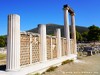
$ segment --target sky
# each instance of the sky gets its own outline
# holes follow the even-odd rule
[[[23,31],[35,28],[39,24],[46,24],[50,23],[64,25],[64,16],[63,5],[67,4],[74,10],[75,14],[76,25],[88,27],[94,24],[95,25],[99,27],[100,27],[100,0],[0,0],[0,35],[3,35],[7,34],[7,16],[10,14],[16,14],[20,15],[21,20],[21,24],[20,28],[22,32]]]

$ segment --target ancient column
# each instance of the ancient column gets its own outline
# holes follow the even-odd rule
[[[20,16],[16,14],[10,14],[12,15],[8,15],[8,27],[7,40],[7,61],[6,70],[9,71],[18,71],[20,68]]]
[[[53,59],[53,53],[52,44],[53,40],[52,42],[52,35],[51,38],[51,47],[50,45],[51,49],[51,59]]]
[[[68,56],[70,53],[70,38],[69,25],[69,21],[68,12],[69,8],[67,7],[65,8],[64,9],[64,36],[66,37],[67,47],[67,52],[66,52]]]
[[[46,41],[47,43],[46,38],[46,25],[40,24],[39,23],[39,28],[40,40],[40,61],[43,62],[47,60],[47,44]]]
[[[30,34],[30,64],[32,64],[32,34]]]
[[[77,49],[76,38],[76,34],[75,21],[75,14],[73,13],[69,14],[71,15],[71,32],[72,36],[71,34],[73,41],[74,39],[73,43],[74,41],[74,53],[77,54]]]
[[[56,34],[57,40],[57,57],[60,58],[61,56],[62,51],[60,50],[62,50],[61,47],[62,49],[61,44],[61,33],[60,29],[56,29],[55,36]]]

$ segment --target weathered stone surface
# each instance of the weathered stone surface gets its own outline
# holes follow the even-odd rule
[[[7,40],[7,63],[6,70],[9,71],[15,71],[20,69],[20,16],[16,14],[11,14],[9,15],[8,16],[8,27]]]

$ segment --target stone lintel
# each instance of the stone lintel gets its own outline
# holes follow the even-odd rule
[[[71,16],[74,16],[76,14],[74,13],[70,13]]]
[[[72,14],[74,13],[74,11],[71,7],[70,8],[68,4],[64,5],[63,8],[64,10],[68,10],[69,13]]]

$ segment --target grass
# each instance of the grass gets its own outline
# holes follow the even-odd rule
[[[42,75],[39,73],[35,73],[37,74],[32,74],[35,75]]]
[[[62,62],[62,65],[73,62],[75,60],[66,60]]]
[[[0,52],[0,60],[5,59],[6,58],[6,54],[1,54]]]
[[[46,70],[46,72],[50,72],[55,70],[57,67],[58,66],[52,66]]]
[[[42,75],[40,73],[36,73],[34,74],[30,73],[26,75]]]

